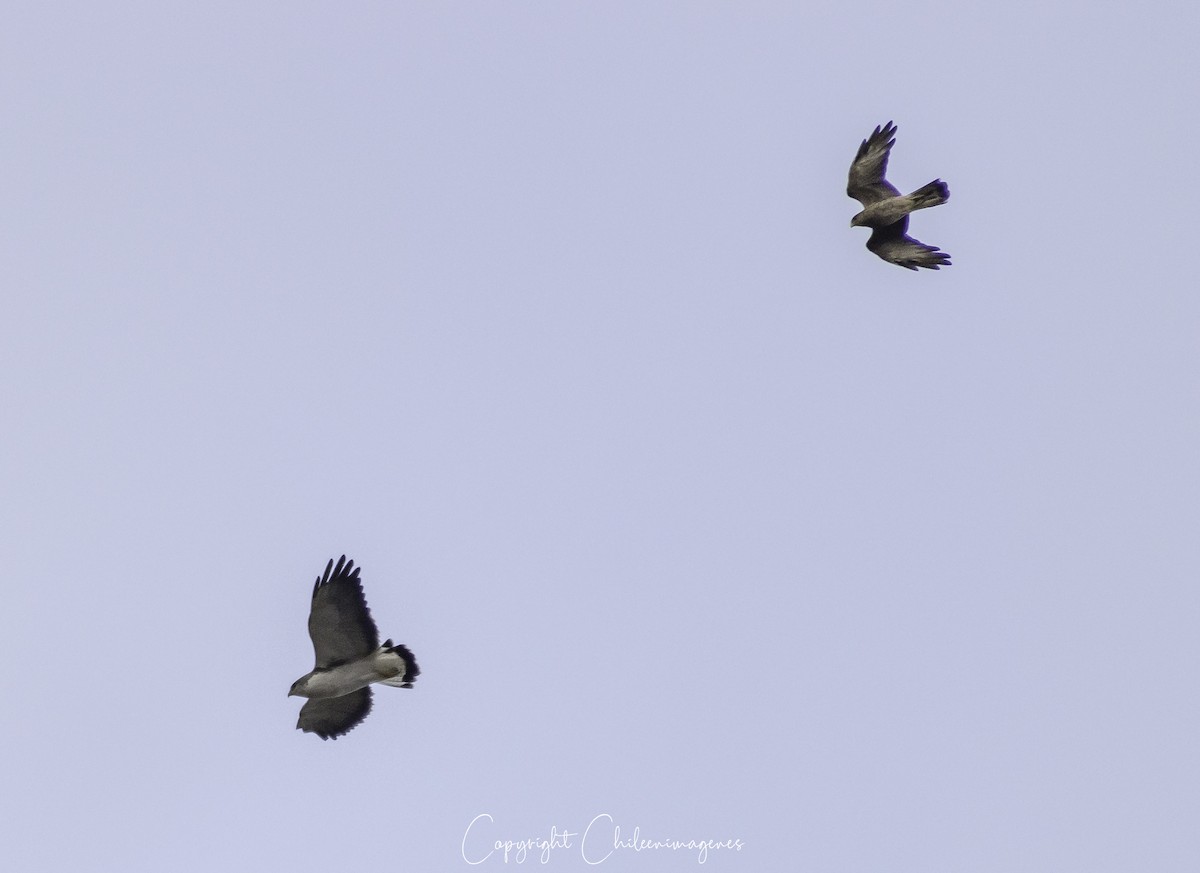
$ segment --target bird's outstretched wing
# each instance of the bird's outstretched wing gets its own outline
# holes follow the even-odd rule
[[[847,195],[861,202],[864,207],[891,197],[899,196],[900,192],[885,179],[888,158],[895,141],[896,126],[890,121],[885,125],[876,127],[872,135],[863,141],[850,168]]]
[[[313,642],[317,669],[334,666],[370,655],[379,645],[378,631],[368,609],[359,579],[360,568],[354,568],[353,561],[347,562],[343,554],[335,568],[331,558],[323,577],[318,577],[314,588],[308,627]]]
[[[310,698],[301,708],[297,727],[303,731],[315,733],[324,740],[342,736],[362,722],[370,712],[372,705],[372,695],[369,687],[365,687],[346,695],[332,698]]]
[[[920,267],[937,270],[942,266],[950,266],[950,255],[933,246],[926,245],[906,234],[908,221],[907,216],[902,220],[884,228],[875,229],[867,243],[867,248],[884,260],[915,271]]]

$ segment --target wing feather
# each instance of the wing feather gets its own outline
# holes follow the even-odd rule
[[[368,686],[340,697],[309,699],[300,710],[297,727],[303,731],[315,733],[323,739],[334,739],[345,734],[362,722],[372,709],[372,695]]]
[[[323,577],[318,577],[314,588],[308,627],[314,647],[317,670],[333,666],[370,655],[379,645],[378,629],[370,614],[359,579],[360,568],[354,568],[354,561],[347,562],[344,554],[335,567],[331,558]]]
[[[890,151],[895,142],[896,126],[890,121],[885,125],[876,127],[873,133],[862,142],[850,167],[847,194],[861,203],[865,207],[890,197],[899,196],[900,192],[885,179],[886,170]]]
[[[908,219],[906,215],[902,220],[882,228],[874,229],[867,243],[867,248],[884,260],[915,271],[920,267],[937,270],[942,266],[951,266],[950,255],[933,246],[927,245],[907,235]]]

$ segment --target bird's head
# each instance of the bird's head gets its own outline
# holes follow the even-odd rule
[[[305,676],[295,681],[292,685],[287,696],[306,696],[304,693],[306,689],[309,676]]]
[[[865,210],[855,215],[851,220],[850,226],[852,227],[863,226],[862,218],[864,214]]]

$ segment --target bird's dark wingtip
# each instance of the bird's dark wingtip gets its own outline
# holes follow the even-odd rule
[[[323,575],[318,577],[314,586],[314,594],[324,585],[330,584],[344,578],[357,579],[362,568],[354,567],[354,560],[347,561],[346,555],[342,555],[337,561],[336,566],[332,557],[329,561]]]

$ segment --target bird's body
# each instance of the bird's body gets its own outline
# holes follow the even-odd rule
[[[393,685],[398,679],[402,683],[406,682],[407,664],[402,654],[395,652],[389,639],[368,657],[333,667],[313,671],[298,681],[300,687],[293,687],[291,694],[312,699],[339,697],[376,683]],[[412,687],[410,682],[398,687]]]
[[[335,567],[331,558],[322,577],[318,577],[314,588],[309,620],[309,631],[317,658],[314,670],[294,682],[288,695],[309,698],[301,710],[297,728],[328,739],[343,735],[362,721],[370,711],[372,703],[370,684],[379,683],[396,687],[411,688],[420,671],[412,654],[404,645],[394,645],[389,638],[380,646],[377,629],[365,601],[357,569],[343,555]]]
[[[940,180],[936,180],[906,196],[893,196],[871,203],[852,219],[852,226],[864,226],[876,229],[885,228],[900,221],[905,220],[910,213],[919,209],[928,208],[942,204],[948,199],[948,186]]]
[[[872,135],[863,141],[850,168],[847,195],[861,202],[864,208],[852,218],[851,226],[865,226],[874,229],[866,247],[884,260],[912,270],[922,267],[935,270],[950,265],[950,256],[907,235],[909,213],[947,202],[949,195],[948,185],[936,179],[908,195],[902,195],[885,177],[890,150],[894,144],[895,126],[890,122],[883,126],[877,126]]]

